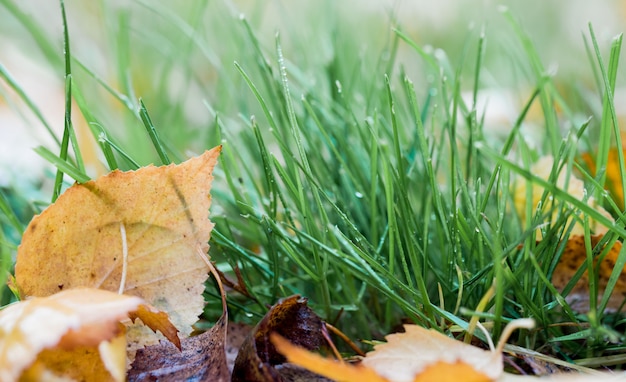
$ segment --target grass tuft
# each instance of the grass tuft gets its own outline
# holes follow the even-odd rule
[[[230,317],[253,324],[277,298],[297,293],[308,297],[313,309],[353,338],[381,338],[406,320],[441,330],[466,329],[468,342],[480,320],[497,340],[507,322],[522,317],[534,317],[538,329],[516,333],[511,343],[584,365],[598,366],[598,357],[622,364],[622,315],[605,313],[609,293],[602,298],[593,259],[605,257],[612,244],[625,238],[624,213],[604,190],[609,149],[622,146],[615,101],[622,36],[613,39],[606,66],[593,27],[584,43],[592,63],[587,75],[600,89],[580,88],[580,98],[562,92],[564,79],[546,70],[536,44],[509,10],[500,15],[509,28],[502,32],[517,43],[495,50],[516,63],[509,71],[496,68],[499,59],[489,52],[495,31],[486,27],[472,29],[452,57],[415,39],[413,31],[396,24],[384,38],[369,32],[356,33],[342,23],[342,17],[311,13],[324,26],[310,34],[287,29],[271,38],[261,31],[257,14],[249,20],[227,3],[199,1],[173,8],[141,1],[118,8],[102,3],[96,12],[68,6],[70,21],[82,12],[91,21],[99,19],[103,40],[95,41],[107,61],[104,68],[92,59],[81,40],[81,25],[69,29],[62,0],[63,48],[12,0],[0,2],[33,42],[32,48],[45,58],[44,64],[65,78],[63,132],[59,140],[40,107],[0,63],[0,77],[57,143],[35,149],[57,169],[51,192],[53,202],[64,187],[64,174],[81,183],[95,177],[92,166],[129,170],[154,162],[168,164],[221,143],[224,151],[214,175],[212,219],[216,222],[209,253],[221,271],[244,284],[248,294],[229,293]],[[37,207],[20,212],[25,203],[10,186],[1,186],[0,191],[0,261],[3,283],[11,269],[20,233]],[[519,77],[519,105],[504,132],[496,130],[481,99],[489,83],[513,73]],[[550,282],[576,220],[585,227],[586,262],[562,291]],[[590,312],[575,312],[566,300],[585,271],[589,273]],[[615,223],[588,203],[566,192],[574,174],[586,182],[586,197],[595,196],[619,222]],[[216,291],[209,285],[204,319],[213,319],[222,313]],[[531,171],[531,165],[544,155],[555,158],[547,179]],[[606,290],[615,289],[626,259],[622,249]],[[610,229],[594,249],[590,237],[593,221]],[[524,213],[516,212],[513,187],[524,184]],[[592,151],[598,171],[592,174],[579,158],[584,151]],[[543,188],[539,206],[533,204],[533,187]],[[618,149],[619,169],[625,175],[624,154]],[[539,141],[527,133],[534,125],[541,132]],[[96,140],[92,148],[83,143],[85,134]],[[568,179],[564,188],[556,184],[561,173]],[[592,98],[601,108],[578,102]],[[161,20],[160,28],[151,28],[154,17]],[[86,154],[96,150],[97,163]],[[10,301],[4,291],[2,303]]]

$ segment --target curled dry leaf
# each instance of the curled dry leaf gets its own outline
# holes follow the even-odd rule
[[[296,295],[282,300],[271,308],[246,339],[240,349],[235,362],[232,378],[233,381],[281,381],[282,379],[279,365],[283,364],[286,360],[284,356],[278,352],[270,340],[270,333],[276,333],[287,338],[292,342],[307,349],[311,350],[319,348],[324,341],[322,332],[323,322],[307,305],[307,300]],[[290,378],[295,378],[294,371],[289,369]]]
[[[151,166],[128,172],[115,171],[94,181],[74,185],[62,194],[56,202],[31,221],[24,234],[18,251],[15,270],[16,281],[24,296],[47,296],[66,289],[81,287],[98,288],[138,296],[157,308],[168,313],[178,329],[185,335],[191,332],[191,326],[202,311],[204,283],[208,276],[208,269],[202,256],[208,252],[208,242],[213,225],[209,218],[211,175],[222,147],[217,147],[179,165],[157,167]],[[127,259],[124,255],[123,245],[127,246]]]
[[[140,297],[121,295],[103,290],[78,288],[61,292],[45,298],[36,298],[16,303],[5,308],[0,312],[0,380],[15,380],[24,375],[38,381],[44,375],[52,375],[91,380],[124,380],[126,368],[126,343],[123,326],[119,322],[128,318],[130,312],[135,312],[136,316],[145,322],[154,323],[154,327],[164,331],[172,341],[178,341],[176,330],[171,323],[156,310],[139,308],[146,304]]]

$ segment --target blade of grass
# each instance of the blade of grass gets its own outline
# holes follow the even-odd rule
[[[165,150],[165,149],[159,137],[155,127],[142,100],[140,98],[139,103],[140,101],[139,115],[143,124],[146,129],[154,147],[156,150],[163,165],[169,165],[171,161]]]
[[[84,183],[89,181],[91,178],[82,171],[72,164],[55,154],[45,147],[39,146],[33,150],[57,168],[59,173],[66,174],[73,178],[75,180],[80,183]],[[58,187],[61,188],[62,182],[61,180]]]

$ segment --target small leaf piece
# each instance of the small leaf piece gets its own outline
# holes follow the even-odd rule
[[[222,147],[217,147],[181,164],[159,167],[151,166],[128,172],[115,171],[94,181],[74,185],[64,192],[55,203],[33,219],[25,231],[18,252],[15,270],[16,282],[25,296],[47,296],[65,289],[87,287],[118,291],[121,284],[123,293],[139,296],[155,307],[168,313],[177,328],[184,334],[189,334],[204,305],[203,292],[208,273],[207,265],[197,252],[207,254],[208,242],[213,225],[209,218],[211,175]],[[123,256],[123,244],[127,244],[128,257]]]
[[[28,369],[27,374],[33,378],[47,374],[67,376],[80,375],[82,379],[98,379],[107,380],[125,375],[126,344],[123,326],[120,321],[127,318],[129,313],[138,309],[144,302],[140,297],[121,295],[103,290],[82,288],[64,291],[45,298],[35,298],[10,305],[0,311],[0,380],[15,380]],[[154,318],[148,318],[154,313],[139,313],[138,317],[150,322]],[[109,345],[100,345],[105,341],[114,341]],[[159,323],[159,327],[169,328],[167,324]]]

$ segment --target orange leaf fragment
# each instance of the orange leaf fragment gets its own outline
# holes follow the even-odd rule
[[[125,376],[126,346],[124,326],[119,323],[128,317],[129,312],[135,311],[145,303],[140,297],[121,295],[103,290],[79,288],[65,291],[43,298],[35,298],[10,305],[0,311],[0,380],[16,380],[24,373],[38,380],[43,375],[79,376],[83,379],[123,380]],[[150,322],[155,314],[148,309],[138,313],[138,317]],[[172,325],[159,322],[158,326],[168,330],[174,329]]]
[[[270,337],[272,342],[278,351],[286,357],[287,361],[298,365],[325,377],[340,381],[371,382],[388,382],[389,380],[381,376],[371,369],[360,365],[353,365],[332,360],[311,352],[302,347],[294,345],[284,338],[276,333],[272,333]]]
[[[494,380],[484,374],[476,370],[473,366],[461,361],[458,361],[454,363],[449,363],[442,361],[438,361],[435,363],[428,366],[414,378],[413,382],[429,382],[433,381],[444,382],[457,382],[461,381],[466,382],[489,382]]]
[[[94,181],[74,185],[64,192],[55,203],[33,219],[25,231],[18,251],[15,272],[17,284],[25,296],[47,296],[66,289],[81,287],[98,288],[138,296],[157,308],[167,312],[178,329],[184,334],[189,334],[204,306],[203,292],[208,270],[204,257],[208,250],[208,242],[213,225],[208,218],[211,201],[209,193],[213,177],[212,172],[221,149],[221,145],[179,165],[151,166],[128,172],[115,171]]]
[[[552,276],[552,282],[557,289],[563,290],[581,266],[583,266],[587,260],[587,252],[584,241],[584,236],[578,235],[572,235],[569,239]],[[598,266],[598,258],[594,259],[594,266],[597,268],[599,297],[601,299],[622,247],[621,241],[616,241]],[[585,271],[569,294],[566,296],[566,300],[574,311],[589,311],[589,281],[588,270]],[[608,301],[606,311],[616,311],[622,304],[626,295],[626,273],[623,269]],[[592,248],[596,247],[604,235],[592,235],[590,238]]]
[[[151,306],[145,305],[140,305],[135,311],[129,313],[129,316],[134,322],[137,317],[147,326],[156,332],[158,330],[173,344],[180,350],[181,348],[181,343],[177,334],[178,331],[169,320],[168,314]]]

